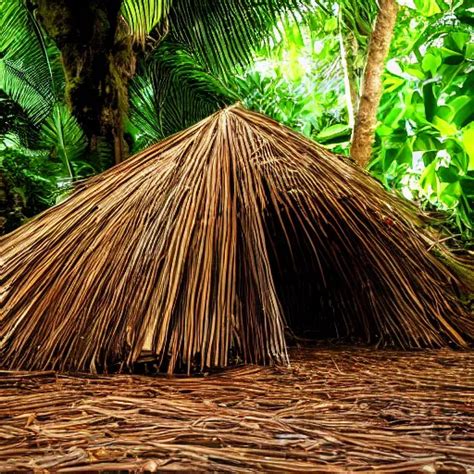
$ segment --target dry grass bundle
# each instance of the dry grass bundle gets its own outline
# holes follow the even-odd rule
[[[468,344],[474,333],[474,323],[458,297],[462,284],[452,271],[432,254],[432,236],[421,229],[409,206],[387,193],[364,171],[262,115],[233,107],[220,112],[90,180],[63,203],[51,209],[0,241],[2,258],[0,337],[0,365],[10,368],[76,370],[82,371],[129,370],[146,350],[159,368],[172,372],[179,367],[201,370],[207,367],[223,367],[236,360],[259,363],[287,361],[285,327],[303,337],[347,339],[408,348]],[[439,243],[436,252],[450,259],[450,253]],[[466,276],[464,283],[472,289],[473,280]]]

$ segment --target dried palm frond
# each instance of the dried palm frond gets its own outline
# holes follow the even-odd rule
[[[189,371],[226,366],[235,361],[286,363],[285,329],[289,326],[296,335],[314,338],[334,338],[410,348],[469,344],[474,333],[473,320],[458,298],[461,291],[474,287],[467,271],[463,282],[432,251],[433,236],[422,229],[410,206],[388,193],[363,170],[264,116],[235,107],[223,110],[84,183],[70,198],[0,240],[2,258],[0,336],[0,365],[9,368],[76,370],[80,371],[131,370],[145,351],[158,367],[172,372],[181,366]],[[446,258],[453,258],[440,242],[436,250]]]

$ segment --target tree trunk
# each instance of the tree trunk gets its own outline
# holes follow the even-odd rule
[[[353,132],[350,154],[363,167],[370,161],[377,117],[377,111],[382,93],[382,77],[384,69],[385,60],[388,54],[395,24],[398,8],[396,0],[380,0],[380,8],[370,40],[362,86],[360,102]]]
[[[103,137],[113,146],[116,163],[125,157],[126,149],[123,137],[123,120],[128,104],[127,84],[135,69],[135,61],[130,36],[120,14],[121,0],[36,0],[39,19],[47,32],[55,41],[61,52],[66,78],[66,99],[88,138],[91,152],[96,149],[99,138]]]

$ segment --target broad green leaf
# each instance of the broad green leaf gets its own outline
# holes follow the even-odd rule
[[[469,157],[469,161],[468,170],[474,170],[474,123],[472,123],[463,129],[462,134],[462,139],[464,147]]]
[[[420,186],[427,192],[433,191],[437,191],[438,184],[436,170],[436,165],[438,164],[434,161],[426,167],[422,173],[420,177]]]
[[[440,145],[439,141],[434,137],[428,134],[424,133],[420,133],[416,135],[415,140],[413,144],[413,151],[436,151],[439,149]]]
[[[382,154],[382,159],[383,169],[385,173],[388,173],[388,170],[392,167],[396,168],[396,162],[395,160],[398,150],[394,148],[390,148],[386,149],[383,149]]]
[[[466,46],[465,57],[466,59],[473,60],[474,58],[474,42],[469,42]]]
[[[465,172],[467,171],[469,163],[469,158],[467,154],[463,145],[462,138],[456,137],[446,139],[443,143],[444,147],[449,154],[451,159],[451,163],[457,167],[460,171]]]
[[[437,108],[437,112],[436,113],[438,117],[449,123],[452,122],[453,119],[455,115],[456,111],[450,104],[446,104],[441,106]]]
[[[382,123],[376,129],[376,133],[377,135],[382,137],[386,136],[390,136],[393,132],[393,131],[392,127],[390,127]]]
[[[459,199],[462,194],[462,189],[461,185],[459,181],[455,181],[445,185],[441,184],[438,190],[438,197],[447,207],[452,208],[456,206],[459,202]]]
[[[419,79],[423,80],[425,77],[425,76],[421,69],[417,66],[419,65],[413,66],[410,65],[410,66],[404,68],[404,72],[409,75],[417,79]]]
[[[436,151],[428,151],[424,153],[423,154],[422,159],[423,157],[423,163],[424,163],[426,167],[431,164],[433,163],[437,164],[436,160],[438,152]]]
[[[316,139],[321,141],[325,141],[344,136],[350,134],[350,128],[345,124],[335,124],[324,129],[317,135]]]
[[[415,5],[420,13],[424,16],[429,17],[437,14],[441,12],[441,10],[438,5],[436,1],[437,0],[414,0]]]
[[[405,79],[401,77],[391,74],[387,74],[387,75],[384,80],[383,86],[385,94],[386,93],[387,93],[395,91],[405,84]]]
[[[451,136],[456,134],[458,130],[457,129],[456,125],[452,123],[449,123],[441,118],[437,116],[435,116],[433,120],[433,124],[439,131],[442,136]]]
[[[437,55],[430,52],[429,52],[423,57],[422,64],[422,69],[427,72],[429,71],[434,76],[439,66],[441,65],[442,61],[441,57]]]
[[[403,107],[399,106],[393,108],[383,120],[383,123],[387,126],[391,127],[392,128],[396,128],[398,124],[398,123],[402,118],[404,115],[404,111]]]
[[[412,155],[413,157],[412,149],[409,142],[407,142],[398,152],[396,155],[395,159],[397,163],[402,164],[400,163],[412,164]]]
[[[456,125],[461,128],[466,125],[468,121],[474,120],[474,98],[466,95],[462,95],[455,98],[447,104],[454,110],[454,115],[453,120]]]
[[[454,166],[451,166],[447,167],[442,167],[438,168],[437,173],[442,182],[452,183],[455,182],[459,180],[459,176],[458,169]]]
[[[471,39],[469,34],[464,32],[456,31],[452,31],[445,37],[444,42],[445,47],[459,53],[463,53],[466,45]]]

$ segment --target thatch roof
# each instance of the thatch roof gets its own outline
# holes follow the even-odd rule
[[[387,192],[363,170],[264,116],[233,106],[154,146],[85,183],[68,200],[47,211],[0,241],[2,259],[0,335],[0,365],[9,368],[77,370],[129,370],[146,351],[159,369],[223,367],[237,360],[260,363],[287,361],[285,330],[304,337],[345,339],[408,348],[469,344],[474,334],[473,319],[459,299],[460,292],[474,288],[473,279],[465,274],[464,282],[436,255],[457,264],[442,244],[433,245],[435,237],[423,230],[410,206]]]

